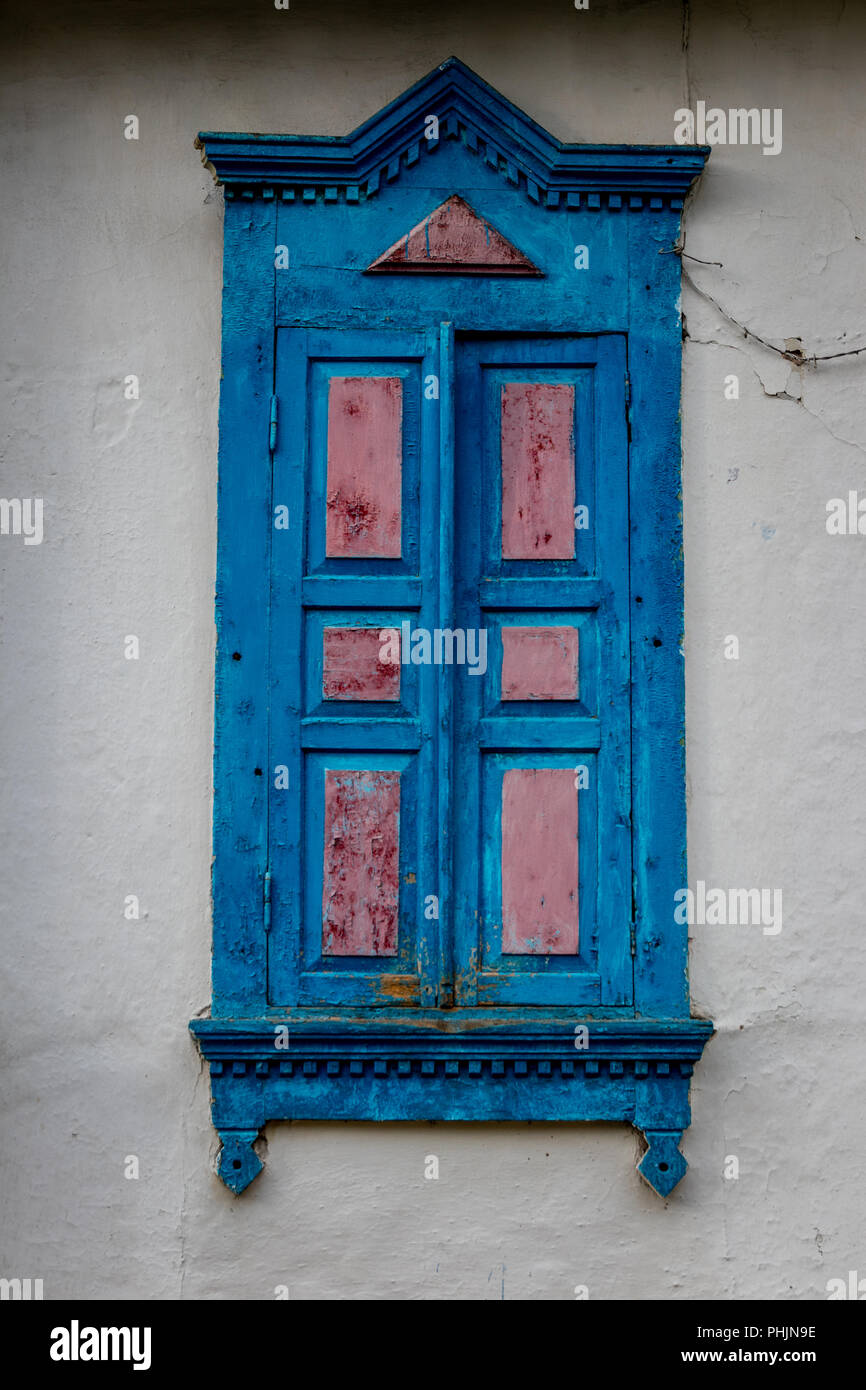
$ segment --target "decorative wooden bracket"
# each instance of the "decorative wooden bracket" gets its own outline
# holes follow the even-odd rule
[[[223,1130],[219,1131],[222,1144],[218,1164],[218,1173],[224,1184],[237,1194],[243,1191],[253,1180],[264,1166],[252,1146],[259,1135],[257,1130]]]
[[[684,1175],[688,1165],[678,1148],[681,1132],[663,1132],[646,1130],[644,1135],[649,1147],[638,1166],[638,1171],[648,1184],[661,1196],[667,1196]]]

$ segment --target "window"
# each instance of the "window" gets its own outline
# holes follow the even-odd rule
[[[351,135],[334,141],[207,135],[198,139],[226,194],[223,378],[221,386],[212,1018],[190,1024],[210,1065],[223,1180],[240,1192],[262,1167],[252,1143],[268,1118],[631,1120],[647,1137],[640,1172],[662,1194],[686,1171],[677,1143],[688,1122],[688,1079],[712,1026],[689,1017],[685,928],[674,923],[674,893],[685,879],[681,571],[679,563],[679,358],[676,257],[657,254],[675,241],[682,200],[706,150],[562,146],[453,59]]]

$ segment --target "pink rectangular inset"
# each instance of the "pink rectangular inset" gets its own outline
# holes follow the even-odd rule
[[[510,382],[502,386],[501,401],[502,522],[502,557],[508,559],[573,559],[575,554],[574,519],[575,492],[574,391],[573,385],[538,382]]]
[[[378,701],[398,701],[400,697],[400,630],[374,627],[323,628],[323,667],[322,692],[324,700]]]
[[[502,652],[501,701],[526,700],[577,700],[579,691],[578,662],[579,630],[572,626],[543,627],[505,626],[501,628]]]
[[[504,773],[502,791],[502,950],[504,954],[577,955],[579,938],[578,889],[578,797],[571,769],[510,769]]]
[[[328,412],[326,553],[328,557],[401,557],[402,399],[402,380],[398,377],[358,377],[331,377],[329,385]]]
[[[398,950],[400,771],[327,770],[325,776],[324,855],[322,949],[324,956],[395,956]]]

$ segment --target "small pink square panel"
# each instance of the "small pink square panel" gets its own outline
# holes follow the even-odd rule
[[[577,700],[579,693],[579,631],[574,626],[526,627],[510,626],[501,628],[502,647],[501,701],[530,700]]]
[[[377,627],[332,627],[323,629],[323,665],[322,696],[326,700],[365,701],[398,701],[400,697],[400,683],[399,632],[389,629],[386,635]]]

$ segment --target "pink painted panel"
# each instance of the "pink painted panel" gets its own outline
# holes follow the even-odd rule
[[[460,197],[455,195],[446,200],[377,258],[368,269],[372,271],[421,271],[427,273],[455,270],[464,273],[489,274],[542,274],[531,261],[489,223],[483,219]]]
[[[322,949],[325,956],[396,956],[398,935],[400,771],[340,770],[325,772],[324,856]]]
[[[501,405],[502,503],[502,557],[508,559],[573,559],[575,554],[574,519],[575,489],[574,412],[574,387],[567,384],[535,382],[510,382],[502,386]]]
[[[501,696],[502,701],[525,700],[577,700],[579,691],[579,630],[572,626],[542,627],[507,626],[501,629],[503,649],[502,657]]]
[[[578,953],[578,797],[571,769],[510,769],[504,773],[502,792],[502,951],[509,954],[573,955]]]
[[[399,630],[387,629],[392,641],[380,641],[380,630],[377,626],[351,628],[324,628],[323,633],[323,671],[322,692],[324,700],[378,701],[398,701],[400,696]],[[396,657],[396,661],[379,659],[383,649],[386,657]]]
[[[398,377],[365,377],[331,377],[329,385],[328,414],[326,555],[330,557],[401,557],[402,397],[402,380]]]

